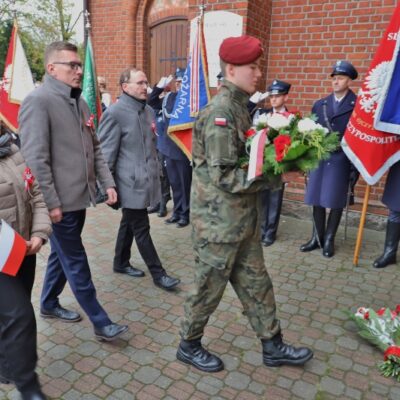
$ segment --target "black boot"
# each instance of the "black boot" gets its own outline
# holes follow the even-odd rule
[[[283,365],[302,365],[313,357],[313,353],[310,348],[303,347],[297,348],[293,346],[286,344],[282,341],[282,336],[280,332],[270,340],[262,339],[263,358],[263,362],[266,366],[271,367],[277,367]]]
[[[313,231],[312,238],[306,243],[300,246],[300,251],[305,252],[309,252],[315,249],[320,248],[323,244],[325,228],[325,224],[326,212],[325,208],[317,206],[313,206]]]
[[[378,268],[383,268],[391,264],[396,264],[396,255],[399,243],[400,237],[400,223],[390,222],[392,221],[387,221],[385,244],[384,251],[382,255],[373,262],[373,267]]]
[[[262,244],[267,247],[273,244],[276,239],[276,235],[279,223],[282,205],[284,189],[284,185],[280,190],[273,191],[268,191],[268,196],[267,201],[265,207],[265,221],[262,228]]]
[[[150,214],[158,212],[160,207],[160,203],[157,204],[157,205],[150,207],[147,208],[148,215],[149,214]]]
[[[47,398],[43,392],[39,389],[35,389],[35,390],[21,392],[21,396],[22,400],[46,400]]]
[[[157,215],[159,216],[157,217],[165,217],[167,214],[167,202],[168,200],[164,198],[162,198],[160,202],[160,203]]]
[[[327,225],[323,250],[323,256],[329,258],[334,255],[334,241],[337,230],[340,223],[341,218],[343,209],[331,209],[328,220]]]
[[[224,364],[220,358],[210,353],[201,346],[201,338],[194,340],[188,341],[182,339],[179,345],[177,352],[177,359],[187,364],[193,365],[193,366],[202,371],[209,372],[216,372],[220,371],[224,369]]]

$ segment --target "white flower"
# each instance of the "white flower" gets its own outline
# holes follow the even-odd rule
[[[361,307],[359,308],[358,308],[356,313],[355,314],[356,317],[364,319],[364,315],[368,312],[369,312],[369,309],[367,308]]]
[[[267,122],[268,126],[276,130],[280,130],[280,129],[288,127],[290,123],[294,116],[290,115],[288,118],[281,114],[277,113],[272,113],[274,114],[268,114],[267,117]]]
[[[264,127],[268,126],[267,125],[267,120],[268,114],[260,114],[262,115],[257,115],[259,116],[255,119],[254,124],[255,126],[262,125]]]
[[[303,133],[315,130],[319,128],[320,126],[320,125],[316,123],[316,122],[309,118],[304,118],[298,122],[298,131],[302,133]]]

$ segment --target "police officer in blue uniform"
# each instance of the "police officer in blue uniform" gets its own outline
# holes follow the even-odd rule
[[[354,187],[359,175],[357,171],[340,148],[331,155],[329,159],[320,162],[318,168],[310,173],[305,195],[305,203],[313,206],[313,231],[312,238],[300,247],[301,252],[308,252],[323,246],[323,256],[328,257],[334,256],[334,240],[341,218],[343,210],[347,203],[349,188]],[[331,74],[332,80],[333,93],[326,97],[317,101],[312,108],[312,113],[317,116],[317,122],[329,129],[330,132],[337,132],[341,141],[355,105],[356,96],[350,88],[351,81],[357,78],[358,72],[350,62],[344,61],[338,61],[334,66]],[[326,208],[331,209],[326,223]]]
[[[284,191],[284,185],[283,182],[281,188],[277,190],[270,190],[268,189],[262,192],[263,215],[261,228],[262,242],[265,247],[272,245],[275,241],[280,218]],[[289,111],[285,105],[288,99],[288,95],[291,85],[286,82],[275,79],[267,89],[272,108],[255,108],[255,104],[250,101],[248,107],[253,117],[254,122],[261,114],[278,113],[284,113]]]
[[[175,102],[184,74],[185,70],[181,68],[177,68],[175,74],[176,92],[169,92],[160,100],[160,95],[164,89],[155,86],[149,98],[148,103],[153,109],[162,111],[162,116],[164,125],[163,130],[158,132],[158,151],[163,154],[169,181],[172,189],[174,205],[172,216],[164,221],[167,224],[175,224],[180,228],[189,225],[190,201],[190,191],[192,175],[192,168],[189,160],[183,152],[171,139],[167,133],[169,122],[174,106]]]
[[[400,192],[399,188],[400,182],[400,161],[399,161],[391,167],[386,181],[382,202],[388,207],[389,211],[388,220],[387,218],[386,234],[383,254],[374,261],[373,266],[376,268],[383,268],[391,264],[396,264],[396,255],[400,239]]]

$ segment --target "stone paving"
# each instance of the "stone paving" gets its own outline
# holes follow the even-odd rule
[[[375,365],[383,358],[378,351],[357,336],[354,325],[341,311],[359,306],[392,307],[399,301],[399,267],[392,266],[380,271],[371,268],[372,259],[381,252],[384,233],[370,230],[365,232],[359,266],[355,268],[352,264],[355,228],[349,229],[349,240],[344,244],[342,228],[337,237],[337,251],[334,258],[326,259],[317,251],[307,254],[298,251],[300,244],[309,239],[311,224],[306,220],[282,216],[277,243],[264,251],[268,269],[274,283],[278,312],[287,342],[311,346],[316,356],[303,368],[289,367],[267,368],[262,365],[260,346],[241,310],[241,305],[231,287],[228,288],[218,309],[212,317],[205,333],[204,342],[210,350],[221,355],[226,367],[224,371],[214,374],[204,373],[176,361],[175,354],[179,340],[178,333],[183,301],[191,286],[193,261],[190,237],[190,227],[178,229],[174,226],[167,226],[155,215],[151,216],[152,236],[166,269],[183,280],[179,291],[168,293],[155,287],[148,275],[140,279],[113,274],[111,270],[114,245],[120,214],[101,204],[97,209],[89,209],[84,237],[98,296],[113,320],[129,325],[130,330],[122,339],[110,344],[96,341],[93,336],[93,330],[86,316],[80,323],[71,324],[41,319],[38,315],[39,374],[44,390],[50,398],[71,400],[122,399],[152,400],[157,399],[198,400],[213,399],[258,400],[312,399],[321,400],[337,399],[366,400],[400,399],[400,383],[381,377]],[[48,246],[39,257],[33,303],[38,314],[38,302]],[[0,385],[0,399],[17,399],[18,395],[11,385]],[[76,310],[80,309],[68,288],[61,298],[62,304]],[[134,245],[132,256],[132,264],[143,269],[143,263]]]

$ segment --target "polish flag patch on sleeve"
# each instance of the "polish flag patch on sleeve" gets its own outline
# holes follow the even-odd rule
[[[217,126],[227,126],[228,124],[226,118],[220,117],[216,117],[214,121],[214,124]]]

